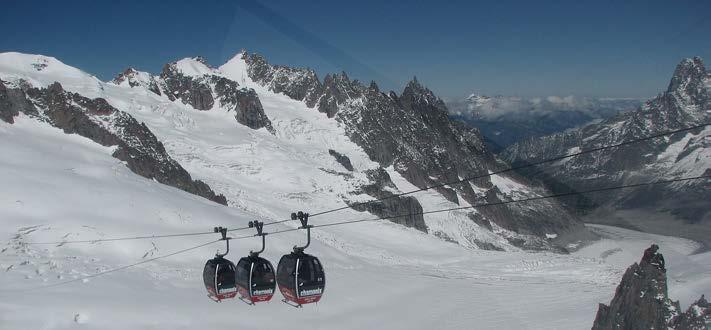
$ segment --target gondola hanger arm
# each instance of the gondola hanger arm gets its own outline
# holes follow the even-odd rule
[[[262,253],[265,249],[265,236],[269,233],[264,233],[263,231],[263,227],[264,223],[259,221],[254,220],[256,221],[250,221],[249,224],[248,224],[250,228],[254,227],[257,231],[257,235],[256,233],[255,236],[261,236],[262,240],[262,246],[261,250],[254,252],[256,251],[250,251],[250,256],[253,257],[258,257],[260,253]]]
[[[219,240],[224,240],[226,243],[226,250],[224,254],[216,253],[216,257],[222,257],[226,256],[229,252],[229,240],[233,238],[227,236],[227,228],[221,227],[214,227],[214,232],[216,233],[220,233],[221,235],[221,239]]]

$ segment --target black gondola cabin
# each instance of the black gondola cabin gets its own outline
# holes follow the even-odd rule
[[[242,257],[237,265],[237,271],[236,282],[239,293],[243,300],[247,300],[252,303],[269,301],[273,296],[276,286],[274,269],[271,263],[266,259],[256,256]]]
[[[203,278],[205,286],[208,292],[208,296],[215,301],[220,301],[224,299],[234,298],[237,294],[236,279],[236,270],[235,266],[231,261],[220,256],[215,257],[215,258],[208,260],[204,267]]]
[[[317,257],[301,252],[293,252],[283,256],[280,260],[277,269],[277,281],[280,291],[287,300],[299,305],[318,302],[321,298],[325,288],[325,274],[322,266]]]

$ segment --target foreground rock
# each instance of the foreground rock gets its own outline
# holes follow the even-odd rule
[[[663,255],[659,253],[657,245],[653,245],[645,251],[641,261],[630,266],[625,273],[617,289],[614,297],[609,305],[600,304],[592,329],[595,330],[610,329],[686,329],[703,330],[707,329],[707,324],[711,324],[711,309],[704,295],[685,312],[681,314],[679,302],[670,300],[668,296],[666,270]]]

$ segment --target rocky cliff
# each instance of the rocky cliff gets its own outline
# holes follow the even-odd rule
[[[682,313],[678,301],[672,301],[668,296],[666,270],[663,255],[659,253],[657,245],[653,245],[645,251],[641,261],[630,266],[625,273],[609,305],[600,304],[592,329],[594,330],[613,329],[688,329],[703,330],[707,329],[707,324],[711,324],[711,310],[708,303],[703,296],[689,308],[686,312]]]

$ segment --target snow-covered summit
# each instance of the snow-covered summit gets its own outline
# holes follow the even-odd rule
[[[224,75],[224,76],[242,85],[250,87],[254,87],[255,84],[251,81],[247,71],[247,65],[245,61],[246,51],[241,51],[243,52],[238,53],[217,69]]]
[[[10,82],[12,82],[22,79],[28,80],[32,85],[39,87],[46,87],[59,80],[66,87],[70,88],[89,85],[95,89],[101,82],[98,78],[81,70],[66,64],[53,57],[41,55],[27,54],[12,52],[0,53],[0,79]]]
[[[218,74],[218,71],[214,69],[209,66],[204,58],[200,56],[189,58],[184,58],[175,62],[167,64],[166,66],[177,71],[184,75],[192,77],[200,77],[206,75],[211,75]]]

